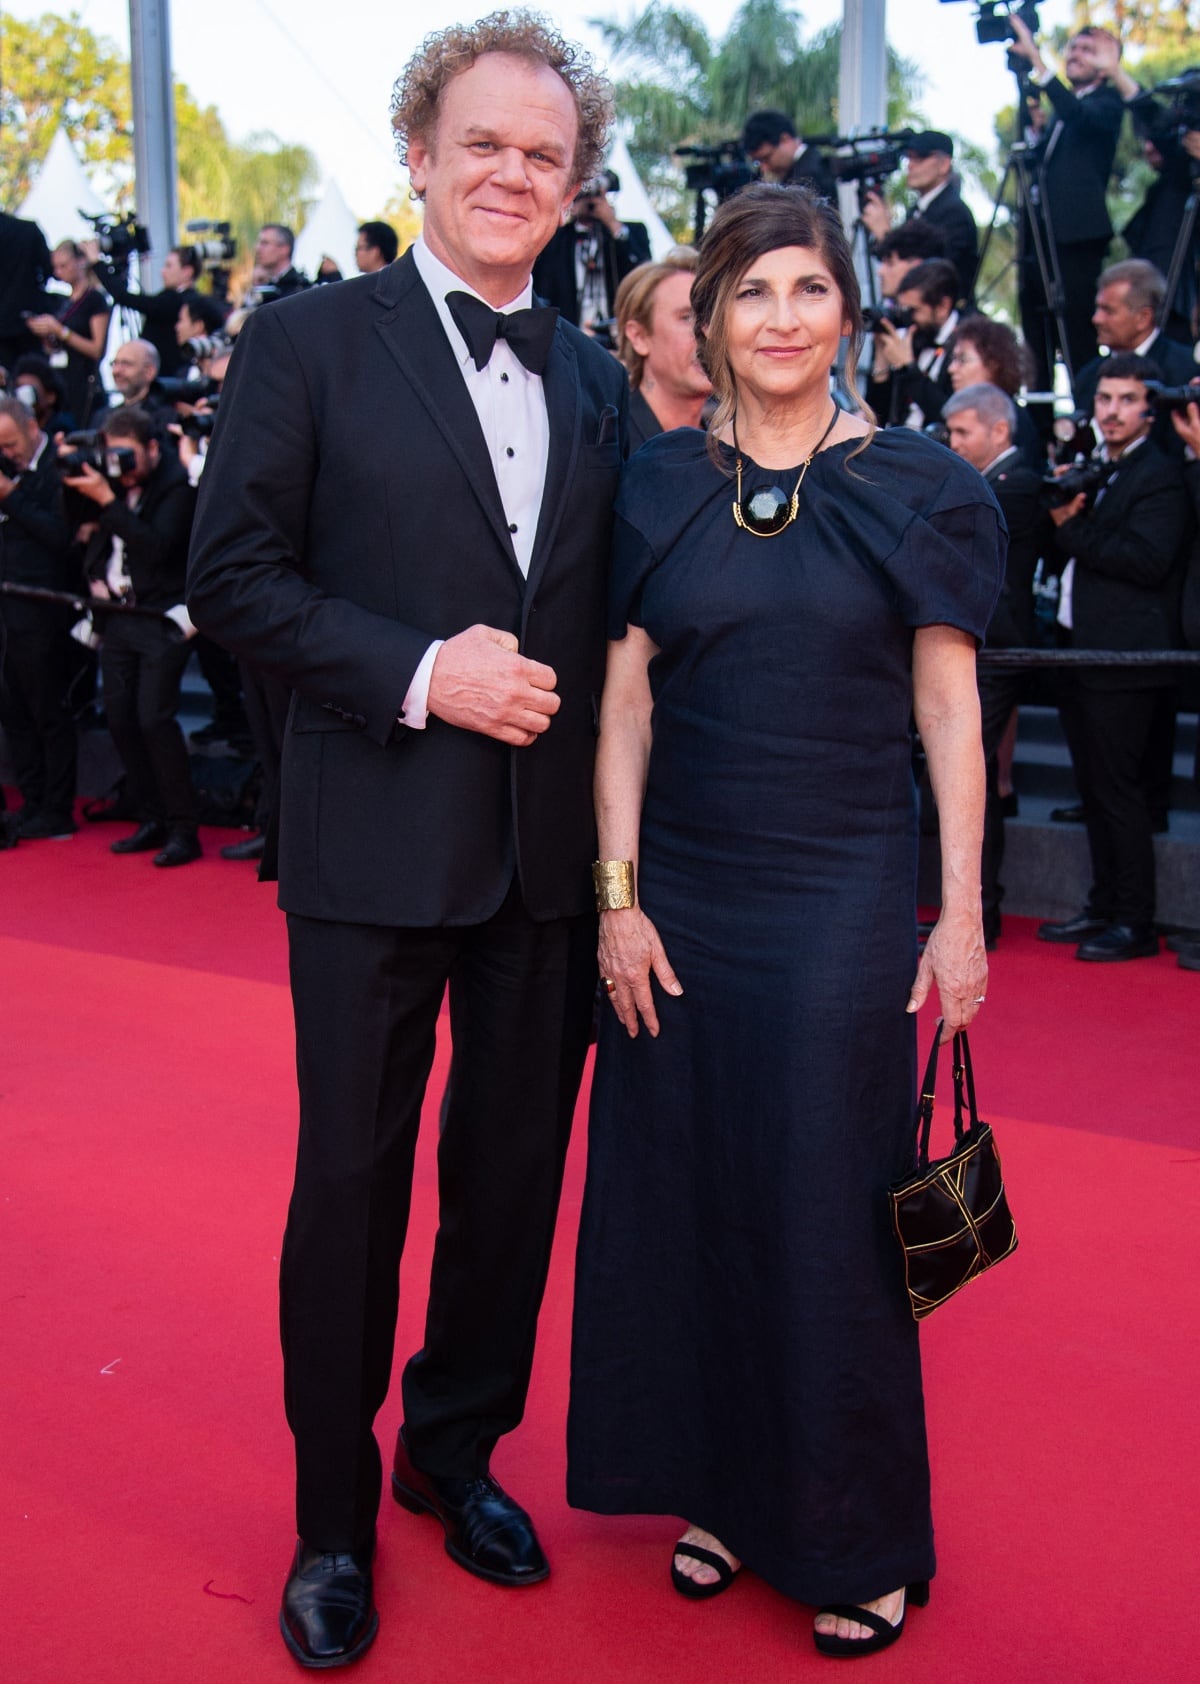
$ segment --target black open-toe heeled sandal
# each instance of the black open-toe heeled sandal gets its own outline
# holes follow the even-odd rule
[[[672,1558],[671,1577],[673,1586],[681,1594],[691,1599],[701,1600],[713,1597],[728,1589],[741,1569],[734,1569],[724,1557],[699,1545],[681,1540],[674,1545],[673,1556],[681,1555],[698,1561],[713,1568],[718,1574],[717,1582],[710,1583],[699,1583],[681,1572]]]
[[[926,1606],[929,1600],[929,1583],[923,1582],[906,1587],[905,1601],[898,1622],[893,1625],[881,1615],[859,1605],[847,1604],[828,1605],[820,1609],[818,1615],[830,1615],[870,1627],[875,1634],[869,1638],[852,1639],[813,1631],[814,1644],[820,1653],[837,1658],[852,1658],[876,1653],[898,1641],[904,1630],[908,1606]]]

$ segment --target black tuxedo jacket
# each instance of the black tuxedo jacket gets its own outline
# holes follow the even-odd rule
[[[946,243],[946,257],[957,269],[961,286],[960,297],[964,299],[971,297],[978,261],[978,231],[974,216],[962,199],[960,183],[953,177],[923,211],[913,210],[909,220],[920,220],[942,233]]]
[[[1033,580],[1039,558],[1052,548],[1053,528],[1041,499],[1041,476],[1022,463],[1019,454],[1015,452],[992,466],[984,476],[1002,510],[1009,534],[1004,582],[986,634],[988,648],[1026,648],[1032,645],[1034,630]]]
[[[1147,359],[1157,367],[1164,383],[1171,385],[1183,385],[1200,376],[1200,369],[1188,348],[1160,333],[1147,353]],[[1072,398],[1078,410],[1091,414],[1099,380],[1103,373],[1107,357],[1097,356],[1077,374]],[[1156,446],[1165,453],[1183,459],[1184,446],[1171,423],[1169,413],[1164,409],[1156,415],[1151,437]]]
[[[125,569],[131,579],[134,598],[138,607],[166,610],[181,604],[184,597],[188,547],[195,507],[195,493],[178,458],[164,451],[157,468],[147,478],[136,510],[129,509],[121,495],[93,516],[99,524],[85,551],[84,569],[89,578],[103,578],[112,552],[114,536],[120,536],[125,546]]]
[[[594,856],[591,777],[605,654],[605,599],[612,502],[624,453],[627,380],[618,362],[560,319],[544,376],[551,439],[545,489],[528,580],[518,568],[482,430],[452,349],[410,254],[378,273],[315,289],[254,313],[239,336],[203,478],[189,577],[189,607],[200,628],[295,690],[283,756],[279,814],[280,902],[286,910],[317,918],[407,927],[478,923],[495,913],[517,874],[527,909],[538,920],[580,914],[591,905],[590,863]],[[415,670],[431,639],[449,637],[479,622],[515,633],[523,653],[555,668],[561,705],[547,732],[519,750],[430,716],[425,731],[406,730],[396,719]]]
[[[1115,87],[1106,83],[1080,99],[1065,82],[1055,77],[1043,90],[1056,113],[1039,146],[1039,176],[1054,238],[1059,245],[1108,241],[1113,232],[1105,198],[1124,115],[1124,102]]]
[[[1072,594],[1073,643],[1080,648],[1127,650],[1173,649],[1180,645],[1180,601],[1184,567],[1195,523],[1181,463],[1165,456],[1149,438],[1118,466],[1095,505],[1057,528],[1056,541],[1063,556],[1076,558]],[[1167,669],[1086,669],[1080,681],[1097,688],[1140,688],[1173,683],[1175,675]]]

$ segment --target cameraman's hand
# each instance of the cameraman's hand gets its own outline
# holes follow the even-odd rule
[[[1197,402],[1188,405],[1186,411],[1174,410],[1170,411],[1172,424],[1177,434],[1189,449],[1194,457],[1200,460],[1200,390],[1197,391]]]
[[[911,341],[911,331],[899,331],[889,322],[885,320],[878,325],[876,343],[879,355],[890,369],[898,370],[912,365],[915,359]]]
[[[618,231],[622,229],[622,225],[616,215],[615,210],[605,194],[584,200],[583,211],[588,218],[603,225],[614,238],[618,237]]]
[[[892,225],[892,211],[877,191],[873,189],[864,195],[860,215],[863,223],[875,239],[881,240],[890,232]]]
[[[429,684],[428,711],[450,724],[487,735],[513,746],[528,747],[547,729],[561,702],[555,691],[557,679],[553,668],[519,655],[518,639],[512,634],[480,623],[447,640],[437,652]]]
[[[1027,25],[1015,11],[1008,15],[1007,21],[1012,29],[1014,38],[1010,50],[1013,55],[1028,60],[1035,76],[1044,76],[1047,69],[1039,48]]]
[[[92,466],[85,464],[76,475],[63,475],[63,484],[79,492],[102,508],[108,506],[116,500],[113,490],[107,479]]]
[[[80,247],[89,264],[94,266],[101,258],[101,252],[98,239],[93,238],[80,242]]]
[[[1083,511],[1087,501],[1087,493],[1080,493],[1069,502],[1060,506],[1050,508],[1049,512],[1050,518],[1056,527],[1060,527]]]
[[[180,461],[185,468],[189,467],[199,454],[199,448],[198,441],[184,433],[181,425],[172,423],[167,426],[166,431],[178,440],[178,453]]]

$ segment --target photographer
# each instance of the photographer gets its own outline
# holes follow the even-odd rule
[[[755,112],[747,118],[741,140],[742,149],[749,160],[758,164],[763,178],[780,183],[808,186],[819,195],[837,203],[836,181],[825,155],[815,146],[800,139],[790,118],[778,110],[768,109]]]
[[[656,434],[679,427],[699,427],[705,403],[712,393],[711,384],[699,362],[690,294],[697,261],[694,248],[678,247],[661,262],[641,265],[622,281],[616,300],[618,353],[630,377],[629,439],[631,453]]]
[[[945,256],[953,265],[958,276],[957,299],[967,299],[971,297],[978,260],[978,229],[973,215],[962,199],[960,180],[953,168],[953,139],[941,131],[924,131],[908,135],[903,148],[907,186],[917,197],[908,214],[908,222],[925,222],[938,230],[945,242]],[[892,232],[892,212],[876,188],[863,196],[862,221],[878,242]]]
[[[873,254],[877,261],[881,295],[886,299],[896,300],[902,282],[909,272],[921,264],[935,258],[943,258],[947,255],[945,237],[936,227],[919,219],[912,219],[898,225],[873,245]]]
[[[150,294],[130,290],[125,264],[116,265],[101,255],[99,243],[94,240],[83,243],[92,272],[114,303],[132,310],[142,317],[144,339],[153,346],[159,356],[159,373],[169,377],[174,375],[182,363],[175,331],[180,310],[185,300],[195,294],[200,268],[198,256],[191,246],[172,246],[164,259],[161,271],[162,291]]]
[[[1053,531],[1044,508],[1041,475],[1024,465],[1016,443],[1017,409],[1011,397],[994,384],[976,383],[956,391],[942,410],[951,449],[983,474],[1004,515],[1009,536],[1004,583],[986,632],[988,648],[1029,648],[1034,640],[1033,580],[1037,564],[1053,544]],[[1000,937],[1003,890],[999,877],[1004,853],[1004,823],[999,784],[999,749],[1013,712],[1021,700],[1024,688],[1021,674],[984,669],[978,677],[987,784],[981,876],[985,943],[991,948]]]
[[[254,255],[253,286],[267,291],[267,296],[272,299],[284,297],[307,289],[312,283],[292,265],[295,237],[291,229],[281,224],[266,224],[261,228],[256,241]]]
[[[368,221],[358,228],[355,249],[356,265],[360,273],[376,273],[395,261],[399,250],[399,239],[394,229],[384,221]]]
[[[65,484],[95,505],[97,525],[85,552],[85,568],[93,595],[156,611],[164,618],[105,614],[100,662],[106,720],[126,774],[127,798],[140,820],[136,831],[110,845],[115,854],[156,850],[153,863],[164,868],[182,865],[200,857],[194,794],[183,735],[176,719],[182,675],[190,653],[190,624],[182,607],[187,553],[196,496],[177,457],[161,449],[153,420],[145,411],[132,405],[114,412],[104,423],[102,446],[119,471],[111,476],[88,464],[65,474]]]
[[[567,320],[589,332],[613,319],[619,282],[639,264],[651,259],[649,235],[644,223],[619,221],[607,195],[620,190],[620,180],[612,170],[605,170],[596,178],[583,184],[574,202],[570,220],[556,232],[534,263],[532,274],[534,293],[558,309]]]
[[[1067,40],[1063,62],[1064,81],[1049,70],[1025,22],[1015,11],[1008,16],[1014,38],[1010,55],[1030,63],[1033,84],[1051,103],[1053,119],[1037,128],[1036,160],[1046,231],[1056,254],[1063,291],[1064,353],[1074,376],[1096,355],[1096,339],[1088,309],[1113,231],[1105,199],[1124,112],[1123,98],[1110,79],[1119,67],[1120,43],[1109,31],[1087,26]],[[1031,241],[1026,239],[1024,267],[1019,290],[1024,335],[1037,364],[1036,382],[1041,389],[1052,388],[1053,323]]]
[[[1110,265],[1100,274],[1092,320],[1099,343],[1112,354],[1131,353],[1152,358],[1166,384],[1185,384],[1198,372],[1190,350],[1165,337],[1156,325],[1165,297],[1165,277],[1150,264],[1137,258]],[[1074,401],[1078,410],[1091,410],[1098,381],[1109,365],[1110,358],[1097,356],[1078,374],[1074,386]],[[1169,454],[1180,456],[1183,449],[1165,411],[1156,418],[1153,433],[1155,443]]]
[[[70,660],[70,614],[54,603],[0,595],[0,723],[4,727],[17,784],[24,802],[17,821],[19,838],[62,839],[75,832],[72,810],[75,796],[77,747],[75,725],[67,701]],[[61,487],[45,432],[27,407],[13,397],[0,397],[0,581],[62,592],[76,587],[70,568],[70,529],[64,512]]]
[[[946,259],[933,259],[914,268],[905,276],[896,302],[912,319],[908,330],[896,328],[889,319],[881,319],[875,331],[875,367],[867,400],[886,424],[921,428],[939,420],[944,404],[953,391],[948,359],[959,316],[956,304],[959,288],[958,272]]]
[[[216,300],[198,294],[183,301],[175,327],[175,333],[181,368],[202,362],[206,353],[210,355],[216,341],[225,349],[229,343],[222,337],[227,315],[225,308]]]
[[[1093,416],[1104,441],[1098,456],[1111,470],[1098,492],[1083,492],[1049,510],[1060,552],[1066,559],[1058,617],[1077,649],[1166,650],[1180,646],[1179,600],[1185,560],[1194,525],[1181,463],[1167,457],[1153,443],[1146,380],[1160,378],[1155,364],[1123,352],[1108,359],[1097,386]],[[1094,961],[1118,961],[1156,954],[1154,826],[1144,771],[1155,725],[1176,679],[1169,668],[1084,667],[1065,688],[1062,704],[1087,826],[1093,881],[1086,907],[1072,919],[1040,926],[1040,939],[1078,944],[1076,957]]]
[[[115,391],[107,409],[94,418],[96,427],[104,428],[109,417],[124,407],[136,407],[146,412],[160,429],[164,428],[175,418],[173,405],[164,397],[157,385],[159,372],[158,353],[147,340],[135,339],[121,345],[111,359],[110,370]]]

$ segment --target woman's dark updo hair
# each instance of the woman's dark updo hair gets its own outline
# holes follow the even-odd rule
[[[737,288],[752,263],[766,253],[786,247],[804,247],[816,251],[832,275],[840,295],[844,315],[850,324],[850,350],[844,377],[852,398],[868,420],[873,419],[854,385],[854,370],[863,336],[860,290],[851,252],[837,208],[804,187],[756,182],[720,205],[700,244],[696,276],[691,295],[696,322],[699,359],[712,383],[718,403],[709,427],[710,452],[719,460],[717,436],[730,422],[736,409],[736,387],[727,352],[726,319]],[[857,454],[870,439],[870,432],[851,455]]]

